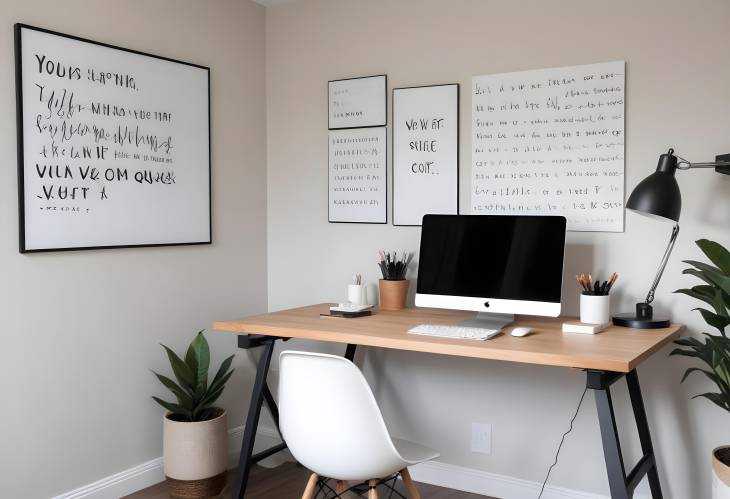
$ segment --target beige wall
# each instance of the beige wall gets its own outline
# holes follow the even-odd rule
[[[3,0],[0,8],[0,192],[0,328],[2,356],[0,382],[0,496],[11,498],[40,498],[62,493],[161,455],[161,409],[149,397],[165,393],[147,369],[168,370],[159,341],[181,350],[197,330],[207,327],[213,319],[262,311],[266,308],[264,8],[242,0],[193,1],[183,0],[86,1],[82,0]],[[22,255],[18,253],[13,23],[22,22],[211,67],[212,90],[213,246],[133,249]],[[239,398],[250,380],[246,356],[239,354],[235,364],[239,369],[222,401],[230,410],[230,426],[241,424],[244,405]],[[209,332],[216,363],[236,350],[233,336]]]
[[[371,282],[377,278],[375,261],[377,249],[417,250],[419,228],[327,223],[327,118],[326,83],[328,79],[387,73],[390,87],[456,82],[461,84],[461,210],[468,211],[470,183],[470,89],[472,75],[618,60],[627,60],[626,192],[654,168],[659,155],[672,145],[683,157],[709,161],[716,153],[730,152],[730,45],[726,36],[730,5],[726,0],[682,1],[653,0],[604,2],[577,0],[534,1],[482,0],[305,0],[267,9],[266,26],[268,161],[268,233],[269,305],[272,310],[320,301],[344,299],[344,286],[354,272],[363,272]],[[440,448],[443,461],[540,482],[584,385],[582,372],[396,352],[368,351],[364,363],[394,432]],[[711,388],[698,378],[679,386],[684,360],[668,359],[666,348],[639,369],[667,498],[709,498],[710,451],[713,446],[730,442],[728,416],[704,401],[688,401],[688,395]],[[626,233],[570,233],[566,276],[591,269],[604,273],[615,270],[621,275],[614,311],[627,310],[645,294],[669,235],[669,227],[627,214]],[[685,201],[680,239],[658,294],[657,303],[696,333],[704,327],[691,310],[691,300],[669,293],[690,281],[680,274],[683,259],[698,256],[692,241],[705,236],[730,245],[730,179],[705,170],[678,173]],[[593,397],[589,395],[550,482],[561,486],[600,493],[608,493]],[[470,422],[493,423],[493,455],[470,454]],[[638,454],[633,425],[629,425],[625,386],[616,389],[628,463]],[[577,313],[575,286],[566,286],[566,312]]]

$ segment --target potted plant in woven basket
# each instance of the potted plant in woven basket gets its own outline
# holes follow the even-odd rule
[[[709,307],[699,307],[695,309],[700,313],[707,324],[717,330],[719,334],[703,333],[703,339],[685,338],[674,341],[681,347],[672,351],[670,355],[680,355],[694,358],[704,364],[702,367],[690,367],[684,374],[682,382],[692,373],[701,373],[716,385],[718,391],[698,394],[692,398],[703,397],[726,411],[730,412],[730,340],[725,332],[730,322],[730,252],[723,246],[715,242],[703,239],[695,242],[713,264],[690,260],[685,262],[692,266],[682,272],[700,278],[704,282],[689,288],[677,290],[676,293],[682,293],[705,303]],[[712,453],[713,481],[713,499],[730,499],[730,445],[716,447]]]
[[[154,400],[167,410],[163,420],[163,447],[164,469],[170,497],[191,499],[212,497],[219,494],[225,486],[227,465],[228,447],[226,411],[215,405],[233,371],[230,367],[234,356],[230,356],[222,362],[213,379],[209,382],[210,349],[201,330],[190,344],[183,359],[166,346],[162,345],[167,354],[175,380],[153,371],[155,375],[175,398],[175,402],[169,402],[153,396]]]

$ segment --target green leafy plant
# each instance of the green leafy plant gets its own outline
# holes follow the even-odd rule
[[[190,422],[203,421],[216,417],[220,410],[212,406],[222,393],[226,383],[233,373],[233,369],[229,370],[234,356],[232,355],[222,362],[212,381],[208,384],[208,373],[210,362],[210,352],[208,343],[201,330],[190,344],[183,360],[173,351],[165,345],[161,345],[166,351],[172,370],[177,382],[159,373],[152,371],[160,381],[176,397],[177,403],[168,402],[153,396],[154,400],[171,413],[169,418],[178,421],[186,421]]]
[[[718,243],[704,239],[695,242],[714,265],[692,260],[684,261],[693,267],[686,269],[682,273],[694,276],[702,280],[703,284],[675,291],[704,302],[709,308],[702,307],[694,308],[700,313],[707,324],[719,331],[719,335],[703,333],[703,341],[693,337],[679,339],[674,343],[684,348],[677,348],[669,354],[696,358],[705,364],[707,368],[695,367],[688,368],[684,374],[682,382],[691,374],[695,372],[702,373],[716,385],[719,391],[699,394],[692,398],[703,397],[730,412],[730,340],[725,331],[730,322],[730,252]]]

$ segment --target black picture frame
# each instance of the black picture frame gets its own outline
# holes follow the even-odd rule
[[[328,130],[340,130],[362,128],[371,128],[387,126],[388,106],[387,102],[388,90],[388,85],[387,74],[378,74],[376,75],[360,76],[358,77],[344,78],[329,80],[327,84],[327,108]],[[384,107],[383,124],[375,124],[358,126],[338,127],[333,127],[330,118],[330,85],[335,82],[349,81],[354,80],[373,78],[384,78],[384,93],[383,97],[384,103]]]
[[[17,154],[19,224],[19,253],[32,253],[95,250],[152,247],[212,245],[212,183],[211,116],[210,67],[114,45],[22,23],[14,23],[14,45],[15,67],[16,102]],[[208,150],[208,239],[201,241],[192,241],[165,243],[125,244],[114,245],[49,248],[38,248],[30,249],[26,247],[25,222],[25,179],[23,95],[22,60],[22,33],[24,29],[35,31],[121,51],[147,57],[198,68],[207,71]]]
[[[443,83],[445,84],[422,85],[392,88],[392,96],[393,100],[391,108],[391,141],[392,147],[395,147],[395,126],[394,117],[395,103],[394,98],[396,90],[404,90],[425,88],[449,86],[457,86],[457,100],[456,105],[457,115],[456,119],[457,127],[457,135],[456,140],[457,144],[456,151],[456,177],[457,181],[456,192],[456,215],[461,214],[460,205],[461,201],[460,192],[461,185],[460,158],[461,134],[460,120],[461,118],[460,104],[461,98],[461,89],[459,83]],[[393,198],[391,218],[393,222],[392,225],[396,227],[421,227],[423,224],[396,224],[394,211],[396,202],[395,193],[395,171],[393,171],[392,179],[391,192]],[[392,168],[395,168],[395,161],[391,160]],[[392,154],[395,154],[393,149]]]
[[[388,223],[388,173],[388,156],[387,152],[388,140],[387,126],[383,126],[381,127],[364,127],[340,129],[328,130],[328,152],[327,179],[328,183],[327,210],[328,223],[335,224],[354,224],[377,225],[387,225]],[[330,147],[329,132],[332,131],[351,130],[364,129],[371,129],[374,128],[383,128],[385,140],[384,148],[385,152],[385,166],[384,170],[385,174],[384,184],[386,189],[385,194],[385,216],[384,221],[380,222],[345,221],[331,220],[329,208],[330,206],[330,197],[329,160],[329,151]]]

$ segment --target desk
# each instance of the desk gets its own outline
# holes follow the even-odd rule
[[[656,463],[636,369],[640,363],[677,337],[683,326],[673,325],[664,329],[645,330],[611,327],[597,335],[563,334],[561,327],[566,318],[556,319],[518,316],[514,324],[504,330],[506,334],[487,341],[448,339],[408,334],[407,329],[420,324],[454,325],[474,316],[469,312],[434,309],[410,308],[399,311],[377,311],[371,316],[354,319],[322,318],[319,314],[328,312],[329,303],[253,316],[240,320],[215,322],[211,328],[239,334],[238,343],[241,348],[263,347],[249,406],[234,493],[239,499],[243,499],[251,465],[287,447],[285,443],[254,455],[253,446],[262,404],[266,403],[278,428],[278,410],[266,380],[275,342],[295,338],[347,344],[346,357],[352,361],[357,345],[465,357],[584,369],[587,374],[587,388],[594,390],[611,495],[612,499],[629,499],[644,475],[648,476],[653,499],[662,498]],[[627,474],[621,451],[609,386],[622,378],[626,378],[643,454],[636,465]],[[519,339],[509,335],[511,327],[528,326],[535,329],[537,333]]]

